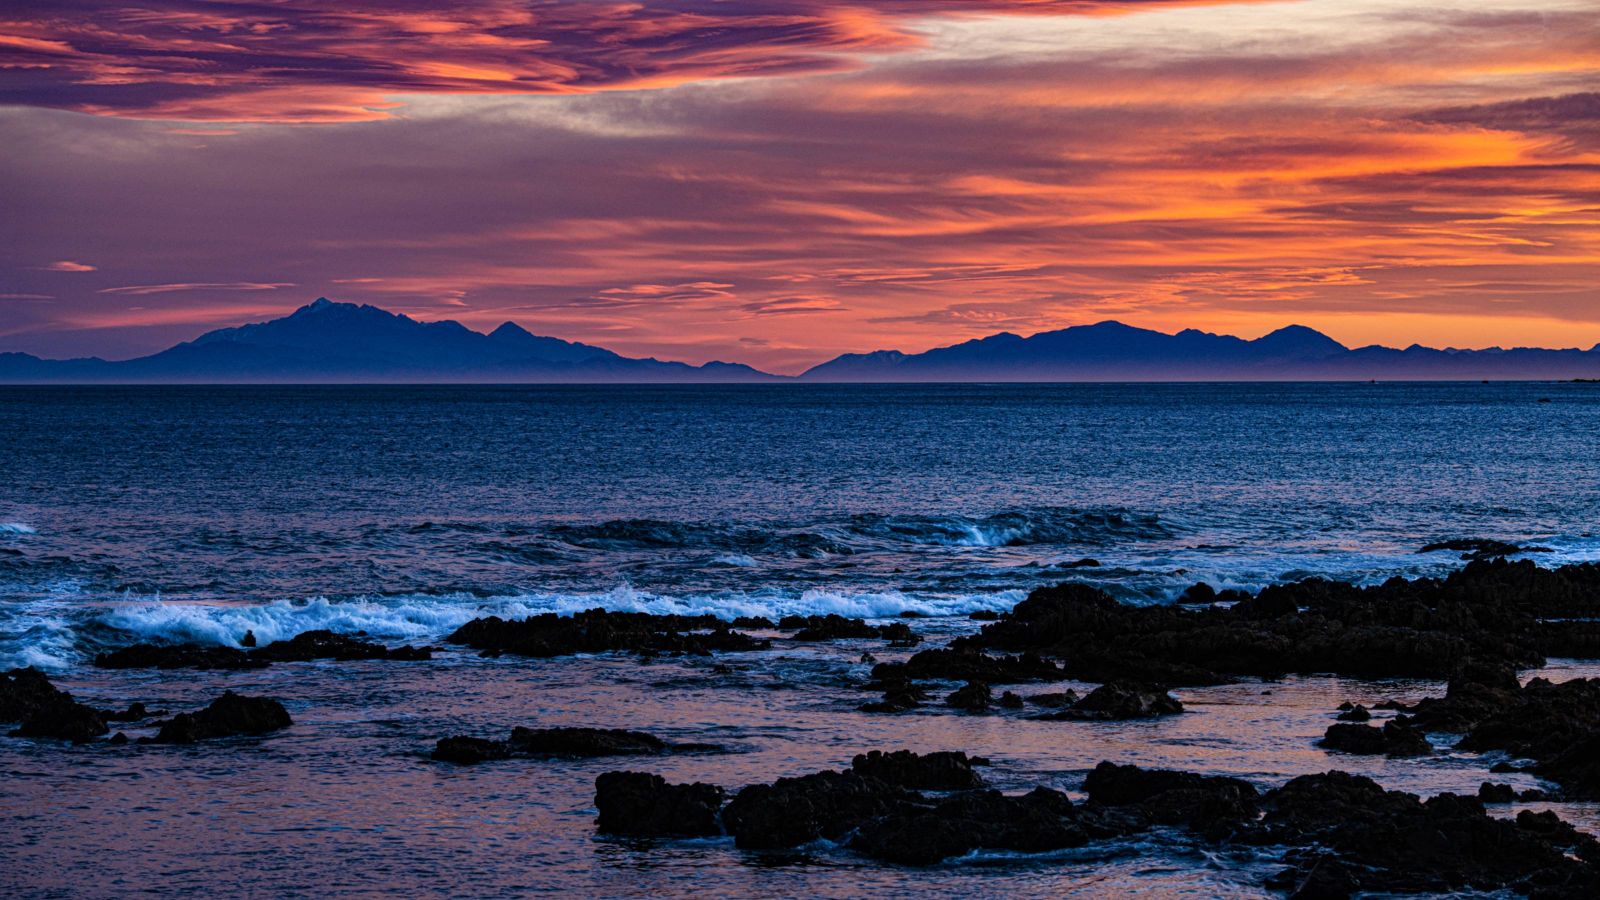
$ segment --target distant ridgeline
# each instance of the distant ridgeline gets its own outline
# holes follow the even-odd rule
[[[45,360],[24,353],[0,353],[0,383],[307,383],[398,382],[465,383],[661,383],[1083,381],[1600,379],[1600,345],[1589,349],[1440,350],[1413,345],[1404,350],[1375,346],[1351,349],[1310,328],[1292,325],[1252,341],[1190,329],[1172,335],[1110,321],[1022,337],[1008,332],[912,355],[891,351],[844,355],[789,379],[739,364],[712,362],[701,365],[625,357],[604,348],[535,335],[509,321],[486,335],[452,321],[424,323],[374,307],[319,299],[282,319],[214,331],[153,355],[122,361],[98,359]]]

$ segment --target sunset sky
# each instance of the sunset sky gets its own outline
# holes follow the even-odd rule
[[[788,373],[845,351],[926,348],[1004,330],[1026,333],[1113,318],[1166,331],[1192,326],[1251,337],[1296,321],[1350,343],[1587,346],[1600,342],[1600,0],[1316,0],[1243,2],[1047,0],[397,0],[206,2],[199,0],[13,0],[0,16],[0,350],[119,358],[150,352],[216,327],[276,317],[321,295],[486,329],[510,318],[535,332],[689,362],[729,358]]]

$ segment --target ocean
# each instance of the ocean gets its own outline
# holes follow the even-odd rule
[[[1495,538],[1527,545],[1541,565],[1600,559],[1600,385],[1547,383],[1327,384],[608,387],[0,387],[0,670],[32,664],[80,698],[190,708],[229,688],[283,699],[297,726],[255,745],[124,751],[0,737],[0,892],[84,896],[164,889],[271,895],[472,894],[895,896],[1143,891],[1158,896],[1258,893],[1271,857],[1211,859],[1159,838],[1038,858],[980,857],[919,871],[872,865],[834,847],[778,858],[741,854],[719,839],[641,846],[594,836],[592,782],[614,759],[451,769],[425,759],[436,738],[536,723],[641,728],[675,739],[723,742],[739,753],[648,762],[669,779],[740,785],[842,765],[863,749],[961,749],[1005,760],[999,787],[1074,786],[1100,758],[1273,780],[1330,766],[1313,744],[1333,704],[1437,693],[1438,684],[1288,678],[1265,708],[1256,683],[1183,691],[1198,716],[1080,728],[986,717],[859,716],[860,645],[794,647],[713,670],[711,660],[489,659],[455,649],[426,664],[316,662],[238,673],[102,671],[87,664],[96,652],[148,639],[236,645],[249,630],[263,643],[321,627],[389,642],[434,643],[471,618],[593,609],[770,616],[832,612],[871,619],[923,613],[913,626],[934,638],[972,631],[971,612],[1008,610],[1036,586],[1082,580],[1133,604],[1166,604],[1195,582],[1250,589],[1315,575],[1366,583],[1447,572],[1462,565],[1459,552],[1421,550],[1443,538]],[[1446,754],[1424,765],[1368,757],[1340,764],[1409,791],[1474,790],[1485,770],[1476,754]],[[1600,810],[1566,803],[1562,816],[1596,824]]]

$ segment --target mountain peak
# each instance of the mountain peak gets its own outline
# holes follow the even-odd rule
[[[1257,348],[1268,350],[1275,354],[1291,355],[1304,358],[1313,358],[1330,356],[1349,351],[1347,347],[1324,334],[1307,326],[1293,324],[1278,329],[1250,343]]]

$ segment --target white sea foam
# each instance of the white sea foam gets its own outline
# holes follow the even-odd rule
[[[10,637],[0,655],[15,665],[35,664],[55,671],[68,667],[83,655],[75,649],[77,628],[115,629],[137,640],[186,642],[237,647],[248,630],[263,644],[320,628],[342,633],[364,632],[374,639],[395,642],[437,641],[471,619],[492,615],[515,619],[545,613],[569,614],[595,608],[657,614],[778,617],[830,613],[859,618],[890,618],[909,611],[931,616],[963,615],[977,610],[1007,611],[1026,595],[1020,590],[949,596],[910,594],[894,591],[808,590],[800,593],[771,591],[684,595],[656,594],[621,585],[609,591],[586,593],[532,593],[492,598],[469,595],[415,595],[335,601],[322,598],[251,605],[145,600],[124,601],[108,608],[81,611],[71,624],[55,610],[34,613],[24,630],[15,615],[5,625]]]
[[[23,523],[13,522],[0,523],[0,534],[32,535],[37,533],[37,529],[32,526]]]

